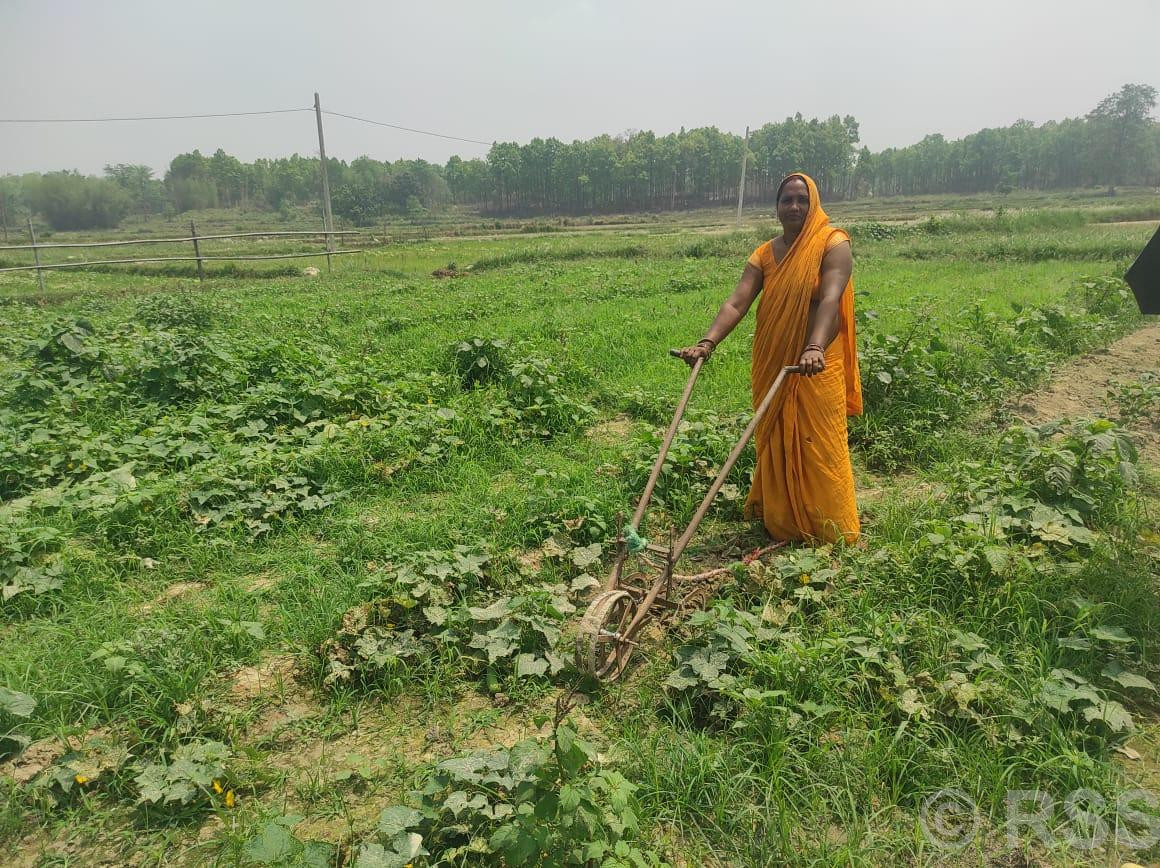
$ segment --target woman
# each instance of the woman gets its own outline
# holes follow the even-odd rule
[[[753,401],[756,408],[783,366],[800,364],[803,376],[788,376],[755,432],[757,463],[745,508],[747,516],[760,519],[775,540],[856,541],[860,530],[847,438],[846,416],[861,414],[862,404],[855,342],[851,252],[848,233],[829,224],[812,178],[797,172],[786,177],[778,189],[776,208],[784,234],[758,247],[749,258],[739,283],[720,309],[704,339],[680,351],[683,359],[691,365],[699,358],[708,359],[718,344],[736,327],[760,293],[752,360]]]

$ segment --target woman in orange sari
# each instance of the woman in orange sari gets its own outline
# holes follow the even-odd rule
[[[784,234],[758,247],[749,258],[739,283],[720,309],[704,339],[679,352],[691,366],[698,357],[708,359],[718,344],[736,327],[760,293],[752,355],[753,402],[756,407],[783,366],[800,364],[803,376],[788,376],[755,432],[757,460],[745,515],[761,520],[775,540],[856,541],[860,530],[847,437],[846,416],[861,414],[862,404],[855,342],[851,252],[848,233],[833,226],[821,206],[816,185],[806,174],[787,175],[779,187],[775,206]]]

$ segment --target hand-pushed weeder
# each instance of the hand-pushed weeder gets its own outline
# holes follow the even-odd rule
[[[650,543],[640,537],[639,532],[660,473],[704,362],[702,357],[695,361],[639,502],[627,528],[618,517],[615,560],[605,589],[595,595],[581,620],[576,640],[576,662],[581,671],[599,679],[614,681],[625,671],[633,649],[639,645],[634,638],[648,618],[654,603],[672,608],[676,605],[669,599],[674,581],[674,567],[685,550],[766,411],[789,374],[800,373],[800,366],[784,366],[774,380],[713,482],[689,524],[677,540],[666,547]],[[659,574],[649,588],[643,586],[648,574],[639,570],[632,575],[633,583],[624,581],[625,564],[630,555]],[[663,565],[648,554],[663,556]],[[671,356],[680,357],[679,350],[670,350]]]

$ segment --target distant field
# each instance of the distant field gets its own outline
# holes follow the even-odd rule
[[[1016,397],[1037,391],[1059,365],[1141,327],[1118,277],[1160,223],[1160,194],[1127,190],[1113,201],[1089,193],[839,202],[828,211],[852,231],[867,413],[850,428],[866,531],[864,547],[787,550],[746,569],[736,561],[765,540],[738,515],[753,457],[748,453],[679,572],[733,564],[705,614],[686,613],[645,636],[637,667],[616,687],[587,684],[566,728],[551,736],[555,699],[576,684],[568,633],[608,566],[615,518],[637,495],[686,372],[666,351],[697,340],[740,274],[746,255],[774,231],[769,213],[749,213],[739,229],[726,211],[638,218],[617,227],[463,219],[457,224],[385,227],[372,251],[292,273],[194,279],[146,273],[49,272],[44,293],[32,273],[0,274],[0,846],[22,864],[534,864],[526,854],[592,846],[592,864],[944,864],[945,854],[920,832],[923,801],[946,786],[970,794],[986,833],[958,856],[968,865],[1004,856],[1004,793],[1012,787],[1064,794],[1082,786],[1112,796],[1137,780],[1115,751],[1128,743],[1151,766],[1159,620],[1155,458],[1132,451],[1160,414],[1160,387],[1143,373],[1111,384],[1091,415],[1116,420],[1057,435],[1049,430],[1004,435]],[[750,318],[722,346],[703,377],[645,532],[660,540],[688,517],[749,411]],[[267,226],[258,216],[197,215],[199,233]],[[1030,857],[1065,862],[1075,852],[1025,838]],[[184,231],[177,221],[124,226],[119,237]],[[236,249],[279,252],[291,245],[263,241]],[[1107,856],[1158,858],[1158,849]]]

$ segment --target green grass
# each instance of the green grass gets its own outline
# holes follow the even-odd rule
[[[335,635],[345,612],[396,587],[391,564],[419,552],[478,545],[491,560],[456,593],[471,607],[577,577],[572,554],[597,541],[639,490],[652,434],[665,420],[686,373],[666,352],[699,337],[768,225],[705,234],[686,224],[655,224],[653,233],[589,231],[399,243],[338,262],[332,276],[215,277],[205,284],[148,274],[51,273],[43,295],[30,275],[0,275],[0,418],[11,433],[0,439],[0,532],[16,534],[34,570],[59,560],[61,589],[15,596],[0,607],[0,684],[38,700],[30,719],[0,719],[32,739],[106,730],[131,756],[82,792],[0,783],[0,841],[36,850],[171,862],[233,864],[270,816],[304,815],[295,835],[345,846],[370,840],[378,810],[399,801],[431,761],[502,739],[478,721],[535,731],[532,720],[574,676],[520,677],[501,659],[492,668],[502,699],[496,700],[471,649],[447,639],[425,645],[426,663],[333,690],[321,687],[328,665],[318,647]],[[1081,785],[1112,794],[1125,783],[1111,752],[1123,735],[1042,706],[1039,689],[1053,667],[1083,673],[1142,720],[1151,715],[1149,696],[1098,679],[1108,658],[1144,675],[1156,671],[1153,519],[1131,489],[1090,464],[1096,510],[1081,517],[1098,535],[1094,544],[979,537],[961,520],[999,484],[1006,498],[1043,497],[1038,469],[1012,474],[987,413],[1006,395],[1041,382],[1055,361],[1111,340],[1137,322],[1121,312],[1091,313],[1075,290],[1082,280],[1111,280],[1151,227],[1099,225],[1059,198],[1010,215],[953,215],[889,238],[855,236],[862,339],[938,330],[948,344],[929,383],[959,388],[950,419],[883,394],[853,452],[859,475],[886,493],[867,505],[866,548],[831,552],[840,576],[813,599],[797,596],[800,552],[773,561],[786,577],[725,583],[718,598],[743,612],[789,604],[777,639],[754,639],[728,671],[743,686],[786,693],[744,708],[731,688],[666,689],[678,645],[709,641],[705,625],[675,624],[669,637],[650,636],[648,657],[623,685],[593,691],[580,728],[633,784],[642,826],[635,845],[690,862],[868,864],[939,861],[916,829],[921,800],[944,785],[964,789],[999,823],[1006,788],[1039,786],[1057,794]],[[137,807],[136,769],[197,738],[224,741],[235,753],[227,782],[240,798],[232,811],[211,791],[176,810]],[[718,351],[693,400],[695,418],[714,413],[725,431],[700,440],[710,462],[721,460],[748,404],[749,320]],[[556,379],[532,372],[538,404],[502,377],[476,391],[459,388],[450,347],[471,335],[505,341],[504,362],[546,358]],[[955,672],[951,630],[977,635],[1002,666],[978,679],[987,693],[981,723],[935,706],[936,686]],[[231,686],[232,671],[291,654],[304,683],[290,688],[305,714],[278,722],[275,692],[240,700]],[[757,544],[736,525],[736,501],[722,501],[694,547],[692,559],[715,564]],[[692,457],[665,480],[650,534],[685,516],[705,482]],[[849,636],[866,636],[883,658],[898,655],[905,686],[842,650]],[[1129,640],[1082,654],[1057,642],[1094,625],[1121,628]],[[390,761],[360,784],[330,774],[345,761],[330,746]],[[1025,350],[1030,370],[1018,375],[993,367],[1006,339]],[[89,323],[79,358],[50,336],[77,319]],[[1013,306],[1060,311],[1055,329],[1045,334]],[[135,489],[91,477],[131,461]],[[864,220],[890,219],[911,206],[844,208]],[[899,704],[906,688],[919,692],[930,711],[909,715]],[[869,477],[887,447],[902,476]],[[420,610],[391,610],[404,622],[435,632]],[[565,557],[526,558],[550,535]],[[884,356],[868,344],[863,377],[876,377]],[[441,281],[429,273],[453,261],[470,275]],[[227,821],[196,844],[198,825],[215,813]],[[37,526],[59,534],[41,545],[22,535]],[[366,728],[391,733],[389,743],[361,744]],[[918,361],[901,359],[894,377],[919,376]],[[283,502],[271,484],[303,477]],[[947,546],[932,546],[928,534],[953,526]],[[1072,601],[1079,596],[1098,606],[1088,621]],[[1036,469],[1058,458],[1044,445]],[[943,207],[915,203],[916,218]]]

